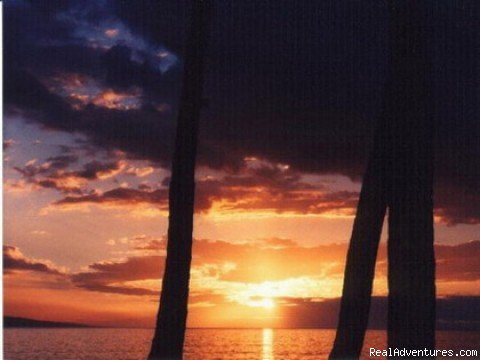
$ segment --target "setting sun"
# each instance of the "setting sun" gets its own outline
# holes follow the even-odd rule
[[[276,304],[273,298],[252,298],[246,302],[246,305],[252,307],[257,307],[267,309],[272,309],[274,308]]]
[[[259,306],[267,309],[271,309],[275,307],[275,303],[273,299],[271,298],[266,298],[261,300]]]

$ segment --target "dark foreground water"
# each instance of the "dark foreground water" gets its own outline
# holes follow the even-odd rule
[[[12,360],[145,360],[152,335],[151,329],[5,329],[4,334],[4,359]],[[227,329],[191,329],[187,331],[185,359],[200,360],[229,359],[233,360],[248,359],[274,360],[291,359],[326,359],[334,338],[334,331],[321,329],[310,330],[264,329],[241,330]],[[480,334],[472,332],[438,332],[437,340],[439,349],[480,349]],[[386,345],[386,333],[382,331],[368,331],[364,348],[365,359],[369,358],[369,347],[384,349]],[[479,357],[468,357],[471,359]]]

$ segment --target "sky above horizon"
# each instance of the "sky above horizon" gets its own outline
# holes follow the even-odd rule
[[[4,26],[4,302],[6,315],[103,325],[150,326],[154,323],[165,256],[165,238],[167,231],[169,170],[183,62],[183,50],[188,8],[184,1],[41,1],[6,0]],[[304,326],[331,316],[329,304],[341,295],[344,263],[363,174],[376,119],[380,113],[387,61],[386,48],[387,11],[380,2],[329,1],[319,2],[245,2],[223,1],[216,4],[212,24],[205,89],[208,105],[202,114],[199,139],[189,326],[277,327]],[[474,80],[476,35],[472,29],[474,1],[449,1],[434,5],[431,29],[436,128],[435,226],[438,296],[449,299],[480,296],[480,256],[479,129]],[[386,232],[385,228],[377,262],[374,296],[386,296]]]

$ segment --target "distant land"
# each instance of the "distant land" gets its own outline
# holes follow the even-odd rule
[[[4,316],[3,321],[4,319],[4,328],[91,328],[92,326],[87,325],[83,324],[63,322],[58,322],[38,320],[31,319],[18,317]]]

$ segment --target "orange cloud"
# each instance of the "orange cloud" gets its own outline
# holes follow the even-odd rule
[[[110,38],[114,38],[114,37],[118,36],[119,32],[119,30],[117,29],[106,29],[108,30],[104,30],[106,31],[104,32],[106,36]]]
[[[192,267],[192,288],[222,294],[234,301],[244,301],[245,297],[266,296],[281,297],[290,294],[309,296],[332,297],[340,295],[347,248],[346,244],[331,244],[308,247],[302,246],[292,240],[275,238],[246,243],[231,243],[223,241],[194,240]],[[164,260],[165,239],[138,238],[133,242],[134,250],[156,252],[156,255],[133,256],[122,262],[103,265],[95,265],[89,269],[101,273],[94,276],[107,277],[113,282],[145,280],[159,280]],[[451,246],[440,245],[436,247],[437,255],[437,282],[450,284],[451,289],[441,292],[453,294],[456,281],[470,281],[473,286],[476,281],[480,281],[480,269],[476,260],[480,254],[480,240]],[[386,290],[386,248],[381,245],[377,265],[376,280],[379,286],[377,290],[384,294]],[[144,269],[128,270],[134,264]],[[114,273],[116,277],[110,278]],[[141,275],[136,276],[136,271]]]
[[[126,92],[117,92],[111,89],[107,89],[94,96],[95,97],[85,99],[86,104],[88,102],[100,107],[104,107],[109,109],[124,110],[138,109],[141,105],[139,98],[142,93],[137,90],[130,93]]]
[[[253,298],[272,299],[288,296],[305,297],[335,297],[340,295],[347,248],[347,244],[332,244],[309,247],[302,246],[292,240],[275,238],[246,243],[231,243],[223,241],[194,240],[192,267],[192,291],[221,295],[226,300],[248,305]],[[76,273],[66,273],[48,261],[27,258],[16,247],[4,246],[5,274],[26,271],[49,275],[65,275],[73,286],[90,291],[129,295],[154,295],[158,293],[165,260],[165,240],[142,236],[138,236],[128,240],[131,249],[125,253],[126,257],[120,260],[110,260],[93,263],[84,271]],[[454,294],[459,291],[455,288],[457,283],[464,284],[470,282],[470,294],[478,293],[475,284],[480,281],[480,270],[477,259],[480,255],[480,240],[456,245],[437,245],[437,281],[439,285],[439,294]],[[376,281],[378,294],[386,294],[386,249],[381,245],[377,262]]]
[[[190,306],[192,310],[192,323],[200,326],[211,325],[229,326],[234,319],[223,318],[218,314],[221,309],[239,314],[238,320],[261,313],[265,316],[258,326],[307,326],[331,325],[327,320],[336,320],[337,300],[341,293],[345,257],[347,248],[346,244],[333,244],[305,247],[289,239],[272,238],[245,243],[230,243],[223,241],[195,240],[192,266]],[[130,246],[123,259],[94,262],[81,272],[71,273],[60,269],[48,261],[28,258],[15,247],[5,246],[4,251],[6,282],[6,300],[10,310],[17,306],[9,294],[29,289],[54,289],[59,302],[63,301],[59,293],[65,293],[64,298],[81,291],[81,298],[92,299],[109,294],[113,298],[118,297],[118,304],[123,303],[125,313],[142,296],[157,302],[165,258],[165,240],[142,235],[123,240]],[[480,254],[480,240],[456,245],[437,245],[437,281],[440,297],[460,293],[478,295],[478,285],[480,278],[478,262],[474,261]],[[381,245],[377,265],[375,295],[386,295],[386,249]],[[148,301],[150,312],[154,313],[155,303]],[[333,317],[325,317],[329,305],[333,306],[328,313]],[[60,276],[63,282],[48,280]]]
[[[197,213],[212,214],[218,215],[260,213],[271,215],[287,214],[337,216],[350,216],[354,214],[358,196],[358,192],[346,191],[329,191],[321,184],[313,184],[304,182],[299,174],[281,165],[263,165],[259,167],[247,169],[245,174],[234,176],[228,175],[220,178],[204,177],[197,180],[196,191],[195,208]],[[88,194],[74,197],[70,196],[55,202],[57,206],[89,204],[122,205],[130,207],[139,204],[143,205],[148,204],[163,210],[167,207],[168,197],[167,189],[169,178],[162,182],[163,187],[157,189],[142,183],[137,190],[122,191],[119,187],[94,196]],[[143,171],[130,170],[126,173],[136,173],[142,177]],[[148,173],[152,170],[148,167]]]
[[[144,177],[149,175],[153,173],[154,172],[154,168],[150,166],[146,166],[148,167],[141,167],[143,168],[135,167],[129,167],[126,172],[128,174],[134,175],[138,177]]]
[[[88,105],[94,105],[102,108],[125,111],[126,110],[139,109],[142,104],[141,98],[142,96],[142,90],[136,87],[132,88],[127,91],[117,91],[113,89],[105,87],[98,81],[86,75],[74,73],[59,73],[47,78],[43,79],[43,82],[51,92],[55,93],[65,98],[72,108],[76,110],[82,110]],[[108,37],[114,37],[118,35],[118,30],[114,29],[109,29],[104,32]]]

